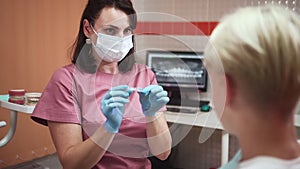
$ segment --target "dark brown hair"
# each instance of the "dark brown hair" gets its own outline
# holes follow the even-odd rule
[[[89,0],[83,12],[80,22],[80,26],[79,31],[77,37],[75,41],[71,47],[71,60],[73,64],[75,64],[84,70],[90,73],[94,73],[97,71],[98,65],[95,58],[90,55],[91,45],[86,45],[86,40],[87,38],[84,33],[83,28],[83,23],[84,19],[88,20],[93,27],[95,22],[101,14],[103,8],[108,7],[114,8],[122,11],[128,15],[130,22],[130,27],[135,30],[137,22],[136,13],[133,7],[131,0]],[[119,69],[122,72],[126,72],[132,69],[132,67],[135,62],[134,56],[135,48],[133,47],[126,56],[125,58],[118,63]],[[133,35],[133,43],[135,47],[135,41]]]

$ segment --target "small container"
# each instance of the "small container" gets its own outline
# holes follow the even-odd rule
[[[23,89],[12,89],[14,90],[9,90],[9,99],[8,101],[12,103],[23,105],[25,104],[25,92],[27,92]]]
[[[31,106],[32,106],[36,105],[39,100],[41,96],[41,93],[33,92],[31,93],[26,93],[25,95],[26,101],[26,105]]]

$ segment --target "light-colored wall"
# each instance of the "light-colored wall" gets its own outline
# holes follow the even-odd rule
[[[42,92],[52,74],[58,67],[69,63],[67,52],[75,37],[78,29],[79,21],[81,14],[87,0],[1,0],[0,5],[0,20],[1,26],[0,31],[0,94],[6,94],[8,90],[15,88],[23,88],[30,92],[31,91]],[[185,22],[194,21],[198,22],[219,21],[221,16],[232,11],[238,7],[249,5],[256,5],[260,3],[272,3],[271,0],[264,1],[252,0],[154,0],[133,0],[140,22]],[[0,168],[30,160],[34,158],[55,152],[50,135],[47,128],[32,122],[29,115],[19,114],[16,133],[12,141],[4,147],[0,149]],[[145,64],[145,51],[151,49],[188,51],[192,49],[198,51],[202,51],[207,42],[207,37],[203,36],[181,35],[137,35],[137,61]],[[0,120],[9,121],[9,111],[0,107]],[[298,7],[296,10],[299,10],[299,3],[294,0],[287,0],[290,8]],[[8,126],[0,129],[0,137],[2,138],[8,130]],[[279,0],[273,2],[279,3]],[[281,3],[287,3],[282,0]]]

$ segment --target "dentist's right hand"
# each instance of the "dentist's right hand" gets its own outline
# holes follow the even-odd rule
[[[120,85],[122,86],[117,86],[110,89],[103,97],[101,101],[101,109],[107,119],[105,123],[104,124],[105,129],[109,132],[112,133],[118,133],[119,129],[120,126],[122,122],[122,118],[124,114],[125,108],[125,104],[129,102],[128,96],[129,97],[130,96],[129,87],[126,85]]]

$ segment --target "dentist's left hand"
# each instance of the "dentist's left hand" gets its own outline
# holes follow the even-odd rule
[[[168,94],[161,86],[157,85],[150,85],[140,91],[138,91],[140,97],[140,101],[142,106],[142,108],[144,115],[148,117],[155,116],[156,112],[169,102],[169,97],[167,96]]]
[[[118,133],[121,124],[125,109],[125,104],[129,102],[128,96],[129,97],[130,96],[129,87],[126,85],[120,85],[122,86],[117,86],[110,89],[104,96],[101,101],[101,109],[107,119],[105,123],[104,124],[105,129],[109,132],[112,133]]]

